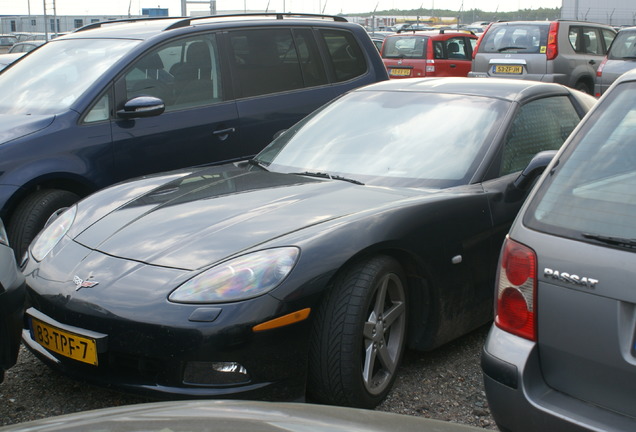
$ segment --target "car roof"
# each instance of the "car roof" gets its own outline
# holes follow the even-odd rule
[[[283,21],[287,24],[304,25],[310,20],[313,25],[322,22],[336,23],[349,23],[346,19],[338,16],[309,14],[267,13],[256,13],[252,14],[241,14],[188,17],[170,17],[138,18],[99,22],[86,25],[58,39],[93,38],[113,38],[146,39],[161,33],[181,28],[194,27],[231,26],[239,23],[244,24],[248,22],[253,25],[279,23]]]
[[[491,78],[439,77],[437,78],[416,78],[386,81],[374,84],[355,90],[356,91],[378,91],[446,93],[471,96],[478,96],[501,99],[511,101],[521,101],[548,94],[561,95],[567,95],[571,92],[566,87],[559,84],[527,80]]]
[[[588,21],[566,20],[562,19],[552,20],[553,21],[547,20],[546,21],[532,20],[505,21],[505,20],[493,22],[492,24],[493,26],[506,25],[516,25],[520,24],[529,25],[548,25],[556,22],[560,23],[579,24],[590,26],[609,28],[614,28],[607,24]]]
[[[427,30],[423,31],[415,30],[416,31],[409,30],[405,30],[401,32],[389,35],[386,37],[395,37],[426,36],[430,37],[441,36],[449,36],[447,35],[455,36],[459,35],[478,38],[471,31],[459,29],[460,30],[452,29],[441,29],[439,30]]]

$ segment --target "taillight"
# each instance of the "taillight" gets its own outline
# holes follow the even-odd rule
[[[428,75],[434,74],[435,72],[435,60],[426,60],[425,72],[425,76]]]
[[[558,36],[559,22],[552,22],[550,25],[548,34],[546,54],[547,60],[552,60],[556,58],[558,54]]]
[[[537,258],[533,250],[510,239],[506,239],[500,259],[500,265],[496,284],[497,290],[495,323],[500,328],[508,332],[536,342],[536,298]]]
[[[486,28],[481,34],[478,39],[473,50],[472,54],[472,58],[474,59],[485,34],[486,34],[492,25],[494,23],[490,23]]]
[[[604,57],[604,58],[597,69],[596,74],[597,78],[601,78],[603,73],[603,70],[608,60],[607,56]],[[601,96],[601,92],[599,91],[594,94],[594,96],[598,98]],[[597,80],[598,83],[602,82]],[[597,87],[599,86],[594,86]]]
[[[602,77],[602,74],[604,67],[606,64],[608,60],[607,56],[604,57],[604,58],[597,69],[596,74],[597,77]]]

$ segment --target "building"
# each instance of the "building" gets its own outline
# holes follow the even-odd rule
[[[69,32],[88,24],[99,22],[141,17],[138,15],[87,15],[77,16],[69,15],[65,16],[55,15],[29,15],[27,16],[0,16],[0,33],[4,34],[13,33],[45,33],[52,35]],[[142,10],[143,16],[149,17],[168,16],[168,9],[160,8],[148,8]]]
[[[588,21],[604,23],[616,26],[627,26],[636,25],[636,2],[633,0],[604,0],[602,3],[597,0],[562,0],[561,18],[566,19]]]

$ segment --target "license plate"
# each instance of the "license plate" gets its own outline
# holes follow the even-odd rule
[[[509,74],[521,74],[523,70],[522,66],[520,65],[495,65],[494,68],[494,73]]]
[[[95,339],[85,337],[75,333],[65,331],[36,319],[31,317],[33,336],[34,340],[44,347],[63,356],[82,362],[94,365],[98,364],[96,343]]]
[[[391,76],[410,76],[411,74],[411,69],[408,69],[401,68],[397,69],[390,69],[389,74]]]

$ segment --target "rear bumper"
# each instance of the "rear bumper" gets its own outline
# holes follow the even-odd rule
[[[485,389],[492,416],[501,430],[520,432],[542,431],[579,432],[583,431],[612,432],[636,430],[636,419],[623,416],[556,391],[547,386],[540,371],[538,350],[536,344],[503,331],[493,325],[485,344],[481,359]]]
[[[472,71],[468,73],[468,77],[479,78],[496,78],[517,79],[556,83],[565,85],[569,85],[568,76],[563,74],[528,74],[512,75],[514,74],[506,75],[499,74],[497,75],[492,74],[489,72],[478,72]]]

